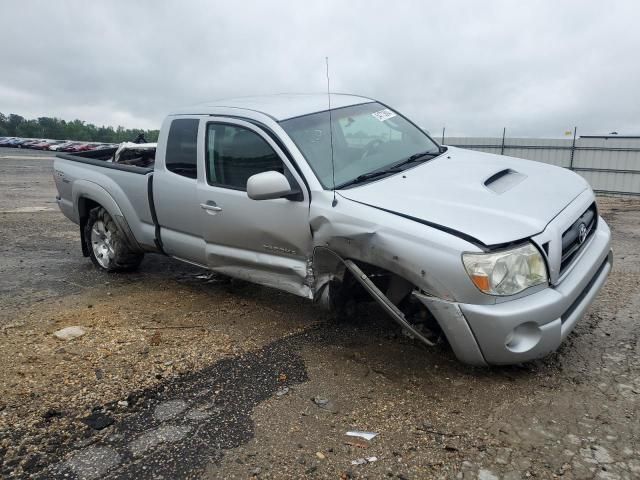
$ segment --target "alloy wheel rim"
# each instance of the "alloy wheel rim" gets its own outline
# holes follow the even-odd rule
[[[103,221],[99,220],[94,223],[91,232],[91,240],[93,252],[98,263],[104,268],[109,268],[115,258],[115,252],[111,240],[112,234],[106,227]]]

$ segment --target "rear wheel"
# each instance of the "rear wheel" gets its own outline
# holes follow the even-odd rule
[[[122,233],[112,218],[104,208],[99,207],[92,210],[85,225],[84,235],[87,248],[91,260],[98,268],[110,272],[135,270],[140,264],[145,254],[131,250],[124,238]]]

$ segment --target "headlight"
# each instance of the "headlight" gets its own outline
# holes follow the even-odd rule
[[[516,294],[528,288],[549,281],[545,263],[540,253],[531,243],[515,249],[492,253],[463,253],[462,259],[467,272],[478,289],[487,294],[503,296]]]

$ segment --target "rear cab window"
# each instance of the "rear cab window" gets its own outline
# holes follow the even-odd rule
[[[172,172],[185,177],[195,179],[197,178],[197,139],[199,123],[199,119],[175,119],[171,123],[168,135],[165,159],[166,169]]]

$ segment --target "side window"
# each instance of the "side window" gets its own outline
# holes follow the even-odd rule
[[[285,170],[282,162],[276,153],[266,141],[256,133],[245,128],[226,124],[209,124],[207,128],[206,151],[206,166],[207,180],[209,184],[246,191],[247,179],[255,174],[273,170],[284,174]]]
[[[197,178],[197,138],[199,119],[176,119],[172,121],[169,131],[166,150],[166,166],[168,170],[177,174],[193,179]]]

